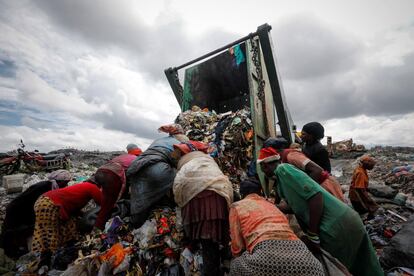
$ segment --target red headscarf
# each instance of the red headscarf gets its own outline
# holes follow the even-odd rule
[[[183,154],[186,154],[193,151],[201,151],[205,153],[207,153],[208,147],[206,144],[198,141],[192,141],[190,140],[189,142],[177,144],[173,144],[174,148],[179,148]]]
[[[279,160],[280,158],[280,156],[276,149],[275,149],[272,147],[265,147],[267,148],[262,148],[259,153],[259,156],[257,160],[257,163],[265,162],[266,163]]]
[[[136,148],[128,150],[128,154],[139,156],[142,152],[143,151],[139,148]]]
[[[164,125],[159,128],[158,131],[167,133],[171,135],[182,134],[184,134],[184,131],[181,125],[177,124],[171,124],[169,125]]]

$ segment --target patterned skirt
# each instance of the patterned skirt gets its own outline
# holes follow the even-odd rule
[[[32,252],[38,252],[42,253],[48,251],[54,252],[61,246],[69,241],[77,238],[76,221],[72,218],[67,221],[63,221],[60,217],[59,207],[54,204],[50,198],[42,196],[36,201],[34,207],[36,219],[32,244]]]
[[[226,200],[214,191],[204,190],[197,195],[186,204],[182,209],[183,226],[186,237],[192,240],[196,240],[207,239],[224,245],[228,243],[229,239],[228,209]]]
[[[256,245],[251,254],[247,251],[246,251],[240,256],[231,261],[230,275],[262,276],[281,275],[293,275],[302,276],[306,275],[313,276],[324,276],[324,271],[322,265],[311,253],[303,242],[299,240],[290,241],[284,240],[267,240]]]

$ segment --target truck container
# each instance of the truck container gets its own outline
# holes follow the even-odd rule
[[[271,25],[265,24],[258,27],[257,31],[202,56],[176,67],[171,67],[165,70],[166,76],[178,102],[183,112],[190,109],[194,105],[221,113],[229,111],[236,111],[246,107],[250,107],[254,133],[254,139],[255,157],[265,141],[269,137],[283,136],[290,142],[294,142],[294,126],[287,106],[281,82],[280,76],[278,72],[270,33]],[[269,194],[269,186],[263,184],[263,175],[259,173],[265,192]],[[184,86],[179,79],[182,74]],[[185,68],[184,73],[178,72]]]

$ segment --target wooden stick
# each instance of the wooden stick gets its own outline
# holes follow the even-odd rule
[[[399,218],[405,222],[407,221],[407,218],[404,217],[399,215],[399,214],[396,213],[390,210],[387,210],[387,212]]]

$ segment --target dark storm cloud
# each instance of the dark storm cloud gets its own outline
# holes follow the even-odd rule
[[[147,81],[152,82],[161,81],[168,85],[163,70],[171,66],[177,66],[187,61],[230,42],[239,36],[217,29],[212,29],[202,34],[198,37],[193,37],[185,32],[185,24],[180,16],[171,16],[174,12],[165,7],[158,16],[157,23],[150,26],[143,23],[138,15],[134,13],[128,1],[120,1],[116,2],[110,1],[87,2],[80,0],[71,0],[55,1],[43,0],[36,3],[52,22],[56,23],[63,32],[91,45],[104,52],[109,48],[122,50],[117,52],[129,62],[137,66],[136,70],[146,76]],[[110,112],[106,114],[98,114],[90,116],[94,121],[102,123],[105,128],[136,134],[144,138],[152,139],[158,137],[157,129],[160,123],[156,120],[135,118],[126,112],[123,104],[125,100],[118,93],[117,83],[105,78],[106,76],[101,75],[97,76],[88,76],[88,87],[78,87],[79,95],[88,103],[98,102],[106,105]],[[145,100],[140,110],[151,110],[152,106],[145,106]],[[160,112],[159,118],[168,118],[167,113]],[[159,97],[166,97],[165,92],[159,91]]]
[[[281,64],[281,70],[284,76],[289,79],[303,79],[333,74],[350,70],[356,65],[361,54],[361,43],[351,36],[340,30],[336,30],[328,26],[327,23],[320,22],[318,18],[307,15],[298,15],[274,24],[274,34],[275,48]]]
[[[111,116],[100,116],[97,120],[102,122],[105,129],[117,130],[128,133],[134,134],[142,138],[150,139],[154,139],[161,136],[157,131],[157,128],[161,126],[158,122],[150,120],[144,119],[140,119],[134,120],[127,114],[121,110],[119,110],[114,112]]]
[[[1,60],[0,58],[0,76],[11,78],[15,77],[17,68],[14,62],[9,60]]]
[[[316,17],[297,16],[275,24],[273,36],[275,43],[275,49],[288,103],[295,122],[301,122],[351,117],[363,114],[369,116],[404,114],[413,112],[414,92],[414,52],[403,57],[400,65],[382,65],[379,61],[371,64],[364,64],[365,60],[374,54],[372,49],[367,49],[362,42],[339,29],[335,29],[326,24],[320,23]]]
[[[401,65],[382,67],[369,68],[366,73],[367,75],[367,81],[361,85],[361,87],[358,92],[363,100],[361,107],[365,112],[365,114],[374,115],[388,115],[409,113],[414,111],[414,51],[412,53],[404,57]]]
[[[369,66],[357,69],[355,73],[344,75],[340,74],[318,79],[296,81],[298,80],[285,80],[285,91],[291,111],[295,119],[300,121],[313,120],[325,120],[337,118],[346,118],[364,114],[368,116],[394,115],[410,113],[414,111],[413,105],[414,101],[414,53],[403,58],[403,64],[396,66]]]
[[[105,0],[97,1],[69,0],[56,1],[52,0],[43,0],[35,2],[48,16],[61,27],[81,36],[90,43],[101,48],[116,47],[127,51],[124,55],[128,61],[135,63],[140,71],[157,80],[165,80],[163,70],[171,66],[176,66],[215,48],[219,47],[228,42],[233,36],[219,29],[215,29],[208,33],[208,39],[200,38],[200,40],[192,38],[185,32],[185,23],[179,15],[172,17],[176,13],[165,6],[158,16],[156,24],[150,26],[143,23],[138,14],[134,12],[129,1],[109,1]]]
[[[126,1],[97,1],[67,0],[60,1],[46,0],[42,0],[33,2],[45,11],[48,16],[60,25],[81,35],[85,38],[98,43],[102,43],[111,45],[122,44],[129,44],[138,51],[143,51],[146,45],[142,42],[147,40],[148,32],[140,20],[127,5]]]

